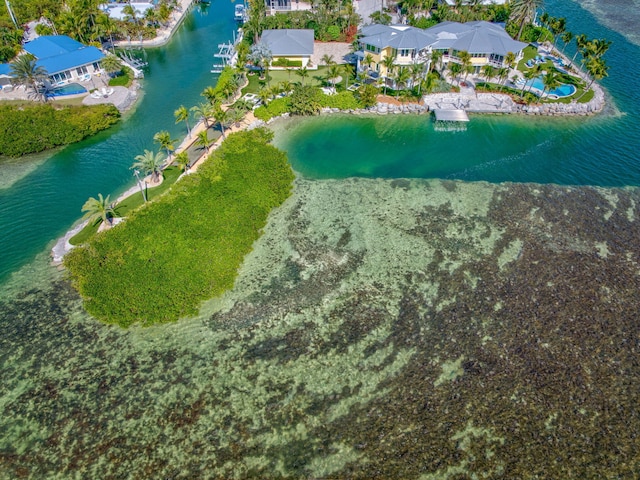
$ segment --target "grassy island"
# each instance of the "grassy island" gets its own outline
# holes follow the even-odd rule
[[[271,210],[281,204],[290,194],[294,176],[284,153],[269,144],[273,134],[261,129],[231,135],[196,172],[175,184],[167,194],[132,213],[123,224],[93,238],[86,244],[71,251],[64,259],[74,284],[84,298],[86,310],[103,321],[126,327],[134,323],[145,325],[174,321],[181,317],[194,314],[202,301],[220,294],[233,286],[239,266],[261,232]]]
[[[106,129],[118,121],[120,114],[116,107],[112,105],[74,106],[56,107],[50,104],[35,104],[23,106],[4,105],[0,106],[0,155],[16,157],[49,149],[77,142]]]

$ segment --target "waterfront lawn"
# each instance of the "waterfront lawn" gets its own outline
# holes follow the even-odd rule
[[[530,60],[535,58],[538,54],[537,48],[533,46],[529,45],[530,46],[525,47],[523,51],[523,57],[518,63],[516,68],[520,71],[524,73],[526,71],[531,69],[526,66],[526,62]]]
[[[285,81],[293,83],[302,83],[301,77],[296,72],[296,68],[289,71],[283,70],[269,70],[270,85],[274,86]],[[320,66],[317,70],[308,70],[308,75],[304,80],[304,85],[312,85],[320,87],[324,85],[326,81],[326,71],[328,67],[324,66]],[[249,93],[257,93],[263,88],[267,86],[267,80],[259,78],[259,74],[257,71],[254,75],[247,75],[248,83],[242,90],[242,94]]]
[[[227,139],[196,172],[184,178],[161,198],[132,213],[124,224],[95,237],[84,246],[73,249],[65,258],[73,283],[85,300],[85,308],[100,320],[126,327],[138,322],[144,326],[173,321],[185,316],[195,314],[202,301],[220,294],[232,287],[239,267],[263,228],[271,210],[282,203],[290,194],[294,176],[284,153],[269,144],[273,134],[263,128],[229,135]]]
[[[166,168],[163,172],[163,182],[158,186],[151,188],[147,188],[145,192],[147,196],[148,201],[154,201],[167,191],[178,178],[182,172],[179,168],[174,166]],[[117,217],[125,217],[145,202],[141,192],[139,191],[134,194],[124,199],[116,206],[115,211]],[[69,243],[76,246],[85,243],[97,233],[100,223],[90,223],[84,228],[69,240]]]
[[[108,81],[109,86],[121,86],[128,87],[132,84],[134,77],[133,71],[129,68],[125,66],[119,75],[112,78]]]

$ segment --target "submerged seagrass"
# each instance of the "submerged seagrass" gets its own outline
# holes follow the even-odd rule
[[[239,265],[258,237],[272,208],[281,204],[290,194],[293,175],[284,153],[269,144],[272,134],[265,129],[232,134],[198,171],[176,183],[166,195],[134,212],[123,224],[93,238],[84,246],[73,250],[64,258],[74,283],[84,298],[86,310],[105,322],[118,324],[125,327],[137,322],[145,325],[176,320],[180,317],[194,314],[201,302],[232,287]]]
[[[0,307],[2,367],[0,371],[0,478],[78,478],[386,478],[631,478],[640,460],[636,434],[640,427],[635,393],[640,390],[637,343],[640,278],[640,191],[529,185],[496,185],[447,181],[350,179],[342,181],[297,181],[293,195],[272,214],[263,234],[243,263],[233,290],[206,304],[200,318],[146,328],[119,329],[85,319],[76,294],[64,280],[54,283],[51,291],[30,290]]]

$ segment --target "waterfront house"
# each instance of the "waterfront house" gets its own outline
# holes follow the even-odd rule
[[[369,75],[375,78],[379,77],[392,81],[384,62],[387,57],[395,58],[394,65],[399,67],[415,64],[422,64],[428,68],[433,50],[442,51],[442,61],[444,65],[450,62],[460,62],[459,52],[466,51],[471,55],[471,64],[477,73],[485,65],[491,65],[497,68],[505,66],[505,58],[508,52],[513,52],[517,59],[521,58],[523,50],[528,44],[513,40],[501,25],[483,21],[475,21],[466,23],[444,22],[428,29],[420,29],[404,25],[370,25],[362,28],[359,43],[362,49],[356,53],[359,71],[368,71]],[[370,54],[372,62],[365,65],[363,60]]]
[[[280,29],[276,30],[263,30],[261,40],[271,52],[272,55],[271,68],[300,68],[308,66],[312,55],[314,51],[314,31],[310,29]]]
[[[24,50],[34,56],[37,60],[36,64],[46,69],[52,84],[63,84],[72,81],[80,81],[88,79],[92,74],[101,73],[100,62],[105,56],[99,49],[93,46],[87,46],[65,35],[53,35],[51,36],[42,36],[24,45]]]

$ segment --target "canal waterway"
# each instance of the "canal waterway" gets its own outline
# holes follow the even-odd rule
[[[0,282],[31,260],[72,226],[82,214],[81,208],[87,198],[101,193],[115,199],[118,194],[134,184],[130,167],[136,155],[143,153],[145,149],[157,150],[152,137],[157,131],[168,130],[174,138],[182,138],[186,133],[185,123],[176,126],[173,113],[181,104],[190,107],[206,100],[199,95],[205,87],[215,84],[217,76],[210,72],[218,44],[230,40],[236,27],[233,17],[233,4],[226,0],[216,0],[209,6],[195,6],[167,46],[145,50],[145,55],[149,65],[139,93],[142,97],[132,113],[127,113],[119,125],[82,142],[67,147],[51,155],[39,155],[29,159],[11,160],[6,164],[0,164],[0,172],[5,171],[0,184]]]

